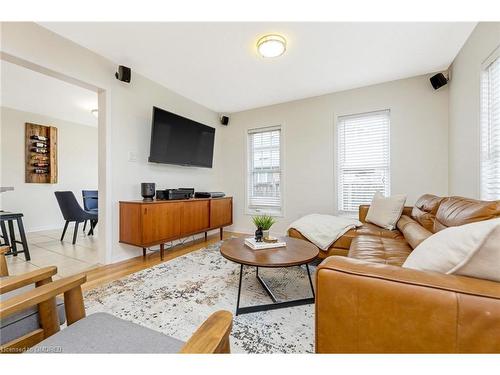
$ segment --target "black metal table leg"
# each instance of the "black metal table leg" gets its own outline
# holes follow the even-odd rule
[[[273,303],[267,304],[244,307],[240,307],[240,299],[242,283],[243,265],[241,265],[240,272],[240,278],[238,290],[238,295],[236,311],[236,315],[277,309],[311,304],[315,303],[315,294],[311,276],[308,264],[305,264],[308,276],[308,279],[311,287],[312,297],[292,300],[286,301],[278,301],[274,294],[266,283],[264,279],[262,279],[258,273],[258,267],[256,267],[256,278],[260,283],[263,288],[271,298],[273,301]]]
[[[311,276],[310,271],[308,264],[306,264],[306,268],[311,289],[313,297],[314,299],[315,297],[315,293],[313,284]]]
[[[257,279],[260,283],[263,288],[267,293],[269,295],[273,302],[278,302],[277,298],[275,296],[263,279],[260,276],[258,272],[259,268],[260,267],[256,267],[256,277]]]
[[[14,229],[13,222],[12,220],[8,220],[9,233],[10,237],[11,248],[11,252],[13,256],[18,256],[17,247],[15,235]]]
[[[18,216],[17,220],[18,228],[23,248],[24,256],[25,254],[25,258],[28,262],[31,259],[30,256],[27,240],[23,224],[22,218]]]
[[[236,310],[236,314],[234,315],[238,316],[240,312],[240,308],[239,307],[240,303],[241,289],[242,285],[243,269],[243,264],[241,264],[240,269],[240,273],[238,290],[237,303]]]

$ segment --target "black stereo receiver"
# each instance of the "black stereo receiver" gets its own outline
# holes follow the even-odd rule
[[[196,192],[194,195],[195,198],[221,198],[225,196],[225,193],[221,192]]]
[[[180,189],[173,189],[157,190],[156,193],[156,199],[159,200],[174,200],[189,199],[193,197],[194,193],[194,189],[190,188],[184,188]]]

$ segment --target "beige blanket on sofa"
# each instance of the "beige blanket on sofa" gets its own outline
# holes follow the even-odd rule
[[[363,224],[358,220],[343,216],[338,216],[318,214],[309,214],[293,222],[289,227],[297,230],[305,237],[321,249],[326,251],[336,240],[349,230],[360,226]]]

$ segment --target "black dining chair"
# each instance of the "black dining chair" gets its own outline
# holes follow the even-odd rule
[[[93,230],[98,220],[98,216],[97,212],[87,211],[81,208],[72,191],[59,191],[54,193],[56,197],[63,216],[66,222],[63,231],[61,238],[61,241],[63,241],[69,222],[75,222],[75,226],[72,243],[75,245],[79,224],[89,219],[91,228],[89,234],[93,234]]]
[[[98,191],[96,190],[82,190],[82,193],[84,209],[86,211],[98,213]],[[85,232],[87,223],[87,219],[84,223],[83,232]]]

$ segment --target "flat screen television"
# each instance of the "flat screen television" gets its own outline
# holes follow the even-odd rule
[[[153,106],[152,126],[149,161],[153,162],[189,166],[212,168],[213,152],[215,132],[215,128],[205,125],[159,108]]]

